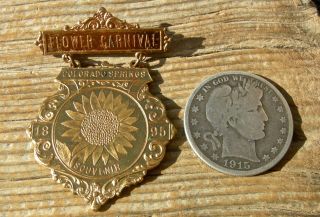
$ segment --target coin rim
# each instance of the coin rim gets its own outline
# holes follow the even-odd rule
[[[193,91],[188,100],[185,108],[184,117],[184,128],[188,142],[191,147],[196,155],[209,166],[223,173],[231,175],[240,176],[252,176],[260,174],[270,169],[276,165],[284,156],[288,150],[290,146],[292,140],[293,132],[293,119],[291,111],[287,101],[279,90],[275,86],[265,79],[259,75],[253,74],[247,72],[237,71],[224,71],[226,72],[221,72],[207,78],[202,81]],[[244,171],[234,170],[221,166],[213,161],[203,154],[192,137],[189,124],[189,119],[188,114],[190,114],[190,110],[191,104],[195,96],[203,86],[208,82],[221,76],[228,75],[235,75],[235,74],[247,76],[252,77],[256,79],[266,83],[276,94],[280,99],[286,110],[288,115],[288,133],[287,137],[286,142],[281,151],[275,158],[268,163],[258,168],[252,170]]]

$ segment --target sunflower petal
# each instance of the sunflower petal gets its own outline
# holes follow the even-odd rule
[[[78,142],[82,142],[81,141],[80,131],[79,131],[75,134],[74,135],[72,138],[72,141]]]
[[[82,121],[84,117],[84,114],[70,110],[66,110],[66,114],[72,119],[75,120]]]
[[[125,147],[132,148],[133,146],[128,140],[122,137],[120,137],[118,136],[116,140],[116,143],[119,144],[120,144]]]
[[[67,130],[62,134],[62,137],[75,137],[73,136],[79,132],[79,129],[72,128]]]
[[[66,121],[62,123],[61,124],[66,127],[77,129],[79,129],[81,125],[82,121],[76,120],[70,120]]]
[[[84,152],[83,163],[85,163],[90,155],[96,150],[97,146],[89,145],[83,150]]]
[[[121,123],[119,129],[120,132],[132,132],[137,130],[139,128],[137,128],[133,126],[128,125]]]
[[[133,137],[131,133],[125,132],[121,132],[119,133],[129,141],[136,141],[136,138],[134,136]]]
[[[74,147],[71,154],[72,158],[71,156],[70,164],[71,168],[74,164],[76,159],[79,158],[77,159],[82,159],[83,157],[81,156],[85,153],[82,150],[88,146],[90,144],[86,143],[80,143]]]
[[[122,122],[128,125],[131,125],[137,121],[139,119],[136,117],[130,117],[126,118],[123,120],[119,120]]]
[[[72,154],[70,155],[74,156],[80,151],[86,147],[86,146],[90,144],[87,143],[79,143],[77,146],[76,144],[72,151]]]
[[[122,106],[121,102],[122,98],[121,95],[119,95],[114,99],[113,106],[113,111],[115,111],[121,109],[121,104]]]
[[[105,96],[104,92],[102,90],[99,92],[98,99],[101,106],[102,107],[106,97]]]
[[[127,100],[125,100],[121,105],[122,110],[127,110],[129,105],[129,101]]]
[[[118,153],[125,154],[127,154],[127,152],[125,148],[120,144],[117,143],[116,145],[116,149]]]
[[[105,100],[103,105],[103,109],[112,111],[113,109],[113,93],[111,90],[110,92],[107,96],[106,100]]]
[[[109,155],[107,151],[105,149],[102,153],[102,159],[105,165],[107,164],[109,159]]]
[[[63,160],[65,160],[66,163],[69,164],[71,159],[71,152],[67,145],[63,143],[58,140],[56,140],[56,149],[59,154]]]
[[[89,114],[87,113],[91,112],[91,108],[89,100],[86,96],[82,95],[82,101],[83,109],[85,112],[85,114]]]
[[[122,109],[124,110],[120,111],[118,115],[120,119],[121,120],[128,117],[132,114],[134,113],[135,109]]]
[[[96,164],[99,160],[100,159],[104,148],[101,146],[97,146],[97,147],[93,153],[92,154],[92,159],[93,165],[97,165]]]
[[[117,160],[119,160],[118,155],[115,148],[113,143],[111,143],[109,144],[104,146],[111,156]]]
[[[101,108],[101,106],[99,102],[98,98],[94,92],[91,92],[90,99],[90,103],[92,111],[93,110],[100,110]]]
[[[85,113],[85,112],[81,103],[75,102],[73,102],[75,108],[78,112]]]

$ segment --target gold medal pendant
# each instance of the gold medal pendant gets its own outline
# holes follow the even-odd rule
[[[37,44],[42,50],[44,54],[62,54],[65,61],[70,63],[71,67],[62,69],[56,80],[61,84],[57,93],[44,101],[38,119],[31,124],[29,131],[35,145],[34,151],[36,160],[51,169],[53,179],[62,184],[73,192],[84,198],[91,204],[91,208],[96,210],[108,200],[121,192],[123,188],[141,181],[148,170],[158,165],[164,156],[165,152],[165,146],[173,136],[175,131],[165,114],[165,109],[160,101],[149,93],[147,84],[152,81],[147,68],[138,68],[146,53],[165,52],[169,40],[163,28],[142,29],[137,25],[131,25],[113,16],[102,7],[94,16],[72,27],[67,27],[63,30],[42,31],[38,39]],[[133,61],[128,68],[109,65],[81,68],[81,62],[72,58],[71,54],[109,54],[112,53],[136,53],[137,60]]]

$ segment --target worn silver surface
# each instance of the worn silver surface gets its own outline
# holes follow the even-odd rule
[[[194,91],[188,101],[185,112],[184,124],[187,138],[194,152],[205,162],[210,166],[222,172],[234,175],[247,176],[259,174],[269,169],[279,162],[287,151],[291,142],[293,131],[293,124],[291,111],[286,101],[280,92],[269,82],[257,75],[241,72],[226,72],[218,74],[207,79],[198,86]]]

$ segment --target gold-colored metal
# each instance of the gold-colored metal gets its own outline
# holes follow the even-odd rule
[[[148,170],[158,165],[165,154],[165,144],[173,137],[174,129],[165,115],[165,109],[161,102],[149,93],[147,84],[152,80],[147,69],[136,68],[132,69],[122,68],[63,68],[60,74],[57,78],[61,85],[59,92],[47,99],[42,107],[37,121],[33,122],[29,132],[35,143],[35,156],[38,162],[51,168],[53,178],[90,202],[93,209],[97,209],[109,199],[119,194],[124,187],[140,182]]]
[[[57,78],[60,85],[59,91],[47,99],[42,106],[37,120],[32,123],[28,131],[35,145],[34,153],[37,162],[50,168],[54,179],[85,199],[91,204],[91,208],[96,210],[108,200],[121,192],[124,187],[140,182],[148,170],[158,165],[165,155],[165,146],[175,133],[175,129],[166,116],[163,104],[156,98],[149,93],[147,83],[152,81],[147,68],[139,68],[140,64],[145,62],[146,52],[138,52],[133,48],[126,51],[136,51],[136,59],[130,63],[130,68],[119,67],[104,61],[100,66],[85,68],[81,68],[81,63],[73,58],[70,52],[61,51],[63,60],[70,64],[70,68],[63,68]],[[102,28],[108,29],[112,28],[113,33],[130,34],[138,29],[138,25],[131,25],[114,17],[103,8],[90,18],[73,27],[66,27],[65,32],[57,31],[43,31],[36,42],[43,50],[45,55],[54,52],[48,50],[47,35],[54,34],[66,34],[71,31],[76,35],[88,34],[93,35],[106,33]],[[92,53],[87,49],[82,48],[80,53]],[[166,46],[163,41],[159,50],[164,51]],[[163,35],[163,30],[153,30],[158,31]],[[150,29],[141,31],[147,33]],[[147,49],[147,54],[152,49]]]
[[[41,31],[38,39],[36,43],[41,49],[44,55],[67,54],[99,54],[122,53],[133,53],[137,52],[148,53],[157,53],[166,51],[170,39],[165,32],[165,28],[140,28],[138,24],[130,24],[115,17],[105,9],[101,8],[94,16],[87,19],[72,27],[67,26],[62,30],[51,30]]]

